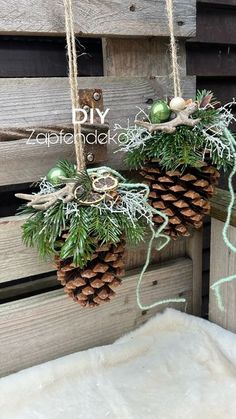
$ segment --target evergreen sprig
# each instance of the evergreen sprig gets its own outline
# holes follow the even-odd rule
[[[118,244],[123,234],[129,243],[136,244],[143,240],[145,232],[145,222],[137,218],[133,220],[129,219],[126,215],[121,213],[101,212],[98,208],[90,206],[86,207],[83,206],[79,207],[78,212],[65,217],[65,205],[61,202],[59,202],[46,212],[38,211],[28,208],[26,212],[29,214],[31,209],[31,215],[26,221],[23,226],[23,240],[26,245],[32,247],[34,246],[38,248],[39,253],[42,258],[49,258],[53,255],[57,255],[62,259],[71,258],[76,266],[84,267],[91,258],[98,244],[104,244],[109,243]]]
[[[75,164],[74,164],[69,161],[64,159],[65,160],[59,160],[57,163],[57,167],[64,171],[67,178],[74,178],[77,174],[76,168]]]
[[[193,115],[193,119],[200,118],[201,120],[196,129],[183,125],[177,127],[174,133],[155,132],[152,136],[139,146],[131,148],[126,154],[125,161],[129,168],[137,169],[144,165],[146,161],[157,159],[162,167],[168,170],[174,170],[178,168],[184,169],[189,166],[198,168],[205,158],[209,160],[216,165],[218,169],[229,170],[232,166],[232,159],[229,158],[228,140],[224,135],[224,130],[219,128],[217,132],[218,137],[222,145],[219,153],[219,148],[212,146],[208,140],[212,134],[216,136],[216,132],[211,131],[213,127],[222,126],[222,122],[220,109],[214,108],[210,103],[214,99],[211,91],[198,91],[196,100],[200,103],[205,100],[208,105],[204,108],[199,108]],[[203,130],[210,136],[203,135]]]

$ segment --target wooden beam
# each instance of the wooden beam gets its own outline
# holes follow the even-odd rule
[[[21,227],[26,218],[23,216],[17,216],[15,217],[8,217],[0,219],[0,264],[1,268],[0,273],[0,283],[9,282],[21,278],[25,278],[48,272],[52,272],[54,269],[52,262],[47,263],[39,258],[36,250],[31,248],[26,248],[22,242],[21,236],[22,234]],[[180,240],[177,242],[171,242],[166,249],[161,252],[157,252],[154,245],[151,260],[152,263],[165,261],[172,258],[180,257],[185,255],[185,240]],[[143,242],[138,246],[127,248],[125,259],[126,265],[126,269],[131,269],[142,266],[145,262],[147,249],[147,245]]]
[[[192,277],[193,297],[193,314],[201,317],[202,303],[202,252],[203,234],[202,230],[199,231],[195,231],[193,235],[188,238],[186,244],[186,255],[192,259],[193,267]]]
[[[165,38],[153,38],[107,38],[103,40],[104,64],[104,72],[106,76],[116,76],[123,77],[128,75],[135,77],[140,76],[147,77],[153,77],[157,76],[157,80],[161,83],[164,75],[171,74],[170,54],[168,50],[169,46],[169,40]],[[185,41],[180,39],[178,46],[179,48],[179,64],[181,69],[182,77],[186,77],[186,56]]]
[[[212,197],[211,202],[211,217],[221,221],[225,222],[227,215],[228,206],[230,201],[230,193],[227,191],[221,189],[217,189],[216,194]],[[236,199],[235,202],[233,210],[230,224],[235,227],[236,227]]]
[[[165,0],[151,1],[153,0],[137,0],[133,3],[129,0],[92,0],[82,0],[74,2],[74,16],[76,33],[80,35],[93,36],[169,36],[169,31],[167,21],[165,6]],[[1,4],[0,33],[23,34],[38,34],[62,35],[65,31],[63,0],[39,0],[30,4],[27,0],[19,0],[13,4],[5,1]],[[196,4],[196,0],[177,0],[175,3],[175,27],[176,35],[184,37],[195,35]]]
[[[228,276],[235,275],[236,269],[236,255],[231,250],[227,248],[223,241],[222,232],[224,224],[223,222],[213,218],[211,229],[211,251],[210,274],[210,285],[213,285],[217,281]],[[213,322],[233,332],[236,332],[236,281],[234,281],[223,284],[220,288],[220,295],[221,295],[224,307],[224,312],[219,309],[214,291],[210,288],[209,315],[209,319]],[[233,244],[235,243],[236,231],[235,227],[231,226],[229,230],[229,238]]]
[[[137,306],[135,293],[138,276],[137,271],[129,273],[119,290],[117,295],[111,303],[105,304],[98,308],[89,310],[82,309],[64,295],[62,290],[55,291],[10,303],[0,305],[0,375],[6,375],[13,372],[72,353],[96,346],[109,344],[122,335],[134,329],[156,313],[164,308],[164,305],[144,313]],[[181,258],[153,268],[145,274],[141,292],[142,299],[147,305],[161,299],[182,296],[186,297],[188,305],[188,312],[191,312],[192,286],[192,263],[190,259]],[[186,304],[177,304],[176,308],[184,310]]]
[[[22,234],[21,227],[25,219],[22,215],[15,217],[9,217],[0,219],[0,257],[2,264],[2,268],[0,272],[0,283],[10,281],[14,279],[22,278],[47,272],[53,271],[54,267],[49,263],[47,263],[39,258],[36,250],[27,248],[23,245],[21,237]]]
[[[0,79],[0,99],[1,103],[0,124],[1,128],[27,127],[39,127],[45,125],[71,124],[71,108],[69,83],[67,78],[31,78],[29,79]],[[154,80],[142,77],[87,77],[79,79],[79,85],[81,89],[102,88],[104,98],[104,108],[110,108],[107,120],[111,128],[111,135],[108,141],[108,164],[116,168],[121,168],[123,164],[123,153],[113,153],[117,145],[113,138],[114,133],[112,129],[115,123],[119,123],[122,127],[127,127],[127,120],[133,121],[137,112],[137,106],[146,109],[150,100],[163,95],[170,94],[172,90],[170,80],[166,77]],[[0,142],[0,185],[5,185],[30,182],[37,180],[46,174],[49,168],[53,166],[58,158],[68,158],[73,157],[73,145],[67,145],[65,141],[58,141],[53,145],[43,137],[38,142],[25,140],[6,142]],[[183,79],[184,97],[192,97],[195,93],[195,77],[188,77]]]

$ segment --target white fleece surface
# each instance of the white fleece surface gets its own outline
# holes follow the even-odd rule
[[[204,320],[169,309],[162,314],[159,314],[139,329],[127,335],[112,345],[92,349],[64,357],[23,371],[0,380],[0,419],[7,419],[150,419],[236,419],[236,336]]]

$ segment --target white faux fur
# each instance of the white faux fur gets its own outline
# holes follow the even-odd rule
[[[127,335],[112,345],[93,349],[64,357],[4,378],[0,380],[0,418],[5,419],[176,419],[236,419],[236,336],[204,320],[169,309],[163,314],[159,314],[138,330]]]

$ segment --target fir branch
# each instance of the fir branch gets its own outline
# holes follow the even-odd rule
[[[70,161],[63,159],[65,160],[59,160],[57,164],[57,167],[64,171],[67,178],[71,178],[75,177],[77,172],[76,169],[76,165],[74,163],[68,162]]]

